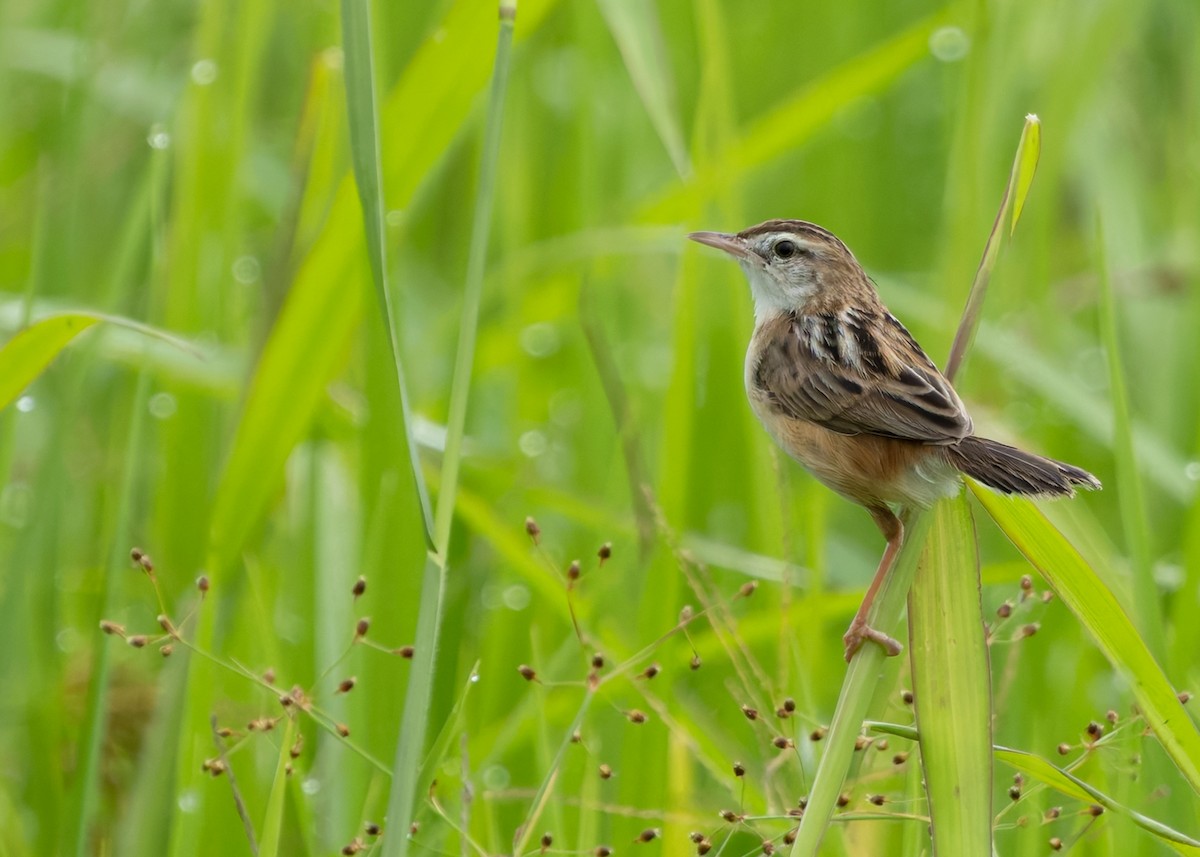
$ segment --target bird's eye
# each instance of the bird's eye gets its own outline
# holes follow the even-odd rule
[[[782,239],[775,243],[773,250],[774,254],[777,258],[786,260],[792,258],[799,252],[799,248],[795,242],[787,239]]]

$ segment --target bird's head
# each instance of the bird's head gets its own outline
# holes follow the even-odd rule
[[[695,232],[688,235],[691,240],[725,251],[737,260],[748,278],[755,303],[756,318],[760,320],[781,312],[813,312],[842,306],[851,298],[862,298],[861,289],[875,295],[861,267],[845,244],[830,232],[812,223],[796,220],[770,220],[737,233]]]

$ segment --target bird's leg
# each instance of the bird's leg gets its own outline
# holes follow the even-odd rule
[[[879,589],[893,566],[904,537],[904,528],[900,519],[887,507],[882,505],[867,508],[886,539],[887,544],[874,577],[853,620],[843,638],[845,646],[845,659],[848,663],[866,640],[870,640],[880,645],[889,657],[899,655],[903,648],[901,644],[886,634],[869,626],[866,619]]]

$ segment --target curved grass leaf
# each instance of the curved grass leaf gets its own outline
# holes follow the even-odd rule
[[[1094,638],[1103,654],[1128,683],[1147,722],[1172,760],[1193,788],[1200,793],[1200,732],[1184,710],[1178,696],[1115,596],[1072,545],[1032,502],[1027,500],[1000,496],[972,482],[970,487],[987,512],[1012,542],[1039,571],[1056,593]]]
[[[101,322],[112,324],[167,342],[198,357],[200,352],[188,342],[159,329],[124,317],[88,311],[76,311],[55,314],[41,319],[18,332],[0,349],[0,410],[12,403],[78,335]]]
[[[43,319],[18,332],[0,351],[0,407],[6,407],[31,383],[37,378],[54,359],[76,336],[96,324],[98,319],[92,316],[75,313],[68,313]]]
[[[973,519],[965,493],[937,504],[932,512],[933,526],[909,594],[909,649],[922,763],[931,816],[934,853],[943,855],[990,854],[992,822],[991,681],[981,608],[978,549]]]
[[[1124,816],[1143,829],[1158,837],[1169,847],[1181,854],[1200,857],[1200,841],[1186,835],[1119,803],[1115,800],[1067,771],[1054,765],[1044,758],[1027,752],[1001,747],[995,747],[995,757],[1033,779],[1046,785],[1066,796],[1086,802],[1099,804],[1109,811]]]
[[[992,748],[995,759],[1009,765],[1031,778],[1057,791],[1066,797],[1083,802],[1099,804],[1107,810],[1125,817],[1141,828],[1160,838],[1165,844],[1181,854],[1200,857],[1200,841],[1124,805],[1068,771],[1053,764],[1042,756],[997,745]],[[870,732],[897,736],[912,741],[919,741],[918,729],[906,725],[880,722],[870,722],[865,725]]]

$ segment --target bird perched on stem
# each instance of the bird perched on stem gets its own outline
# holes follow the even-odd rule
[[[972,422],[958,394],[901,323],[885,308],[869,279],[847,246],[828,230],[803,220],[770,220],[737,233],[695,232],[689,238],[733,255],[747,275],[754,301],[756,324],[745,362],[745,384],[753,411],[776,442],[826,486],[867,509],[888,542],[878,569],[844,638],[847,662],[867,639],[880,644],[889,655],[899,654],[902,645],[867,622],[871,605],[903,542],[904,528],[892,504],[926,508],[959,492],[963,473],[1002,493],[1035,496],[1072,496],[1076,487],[1099,488],[1100,482],[1085,470],[974,435]]]

